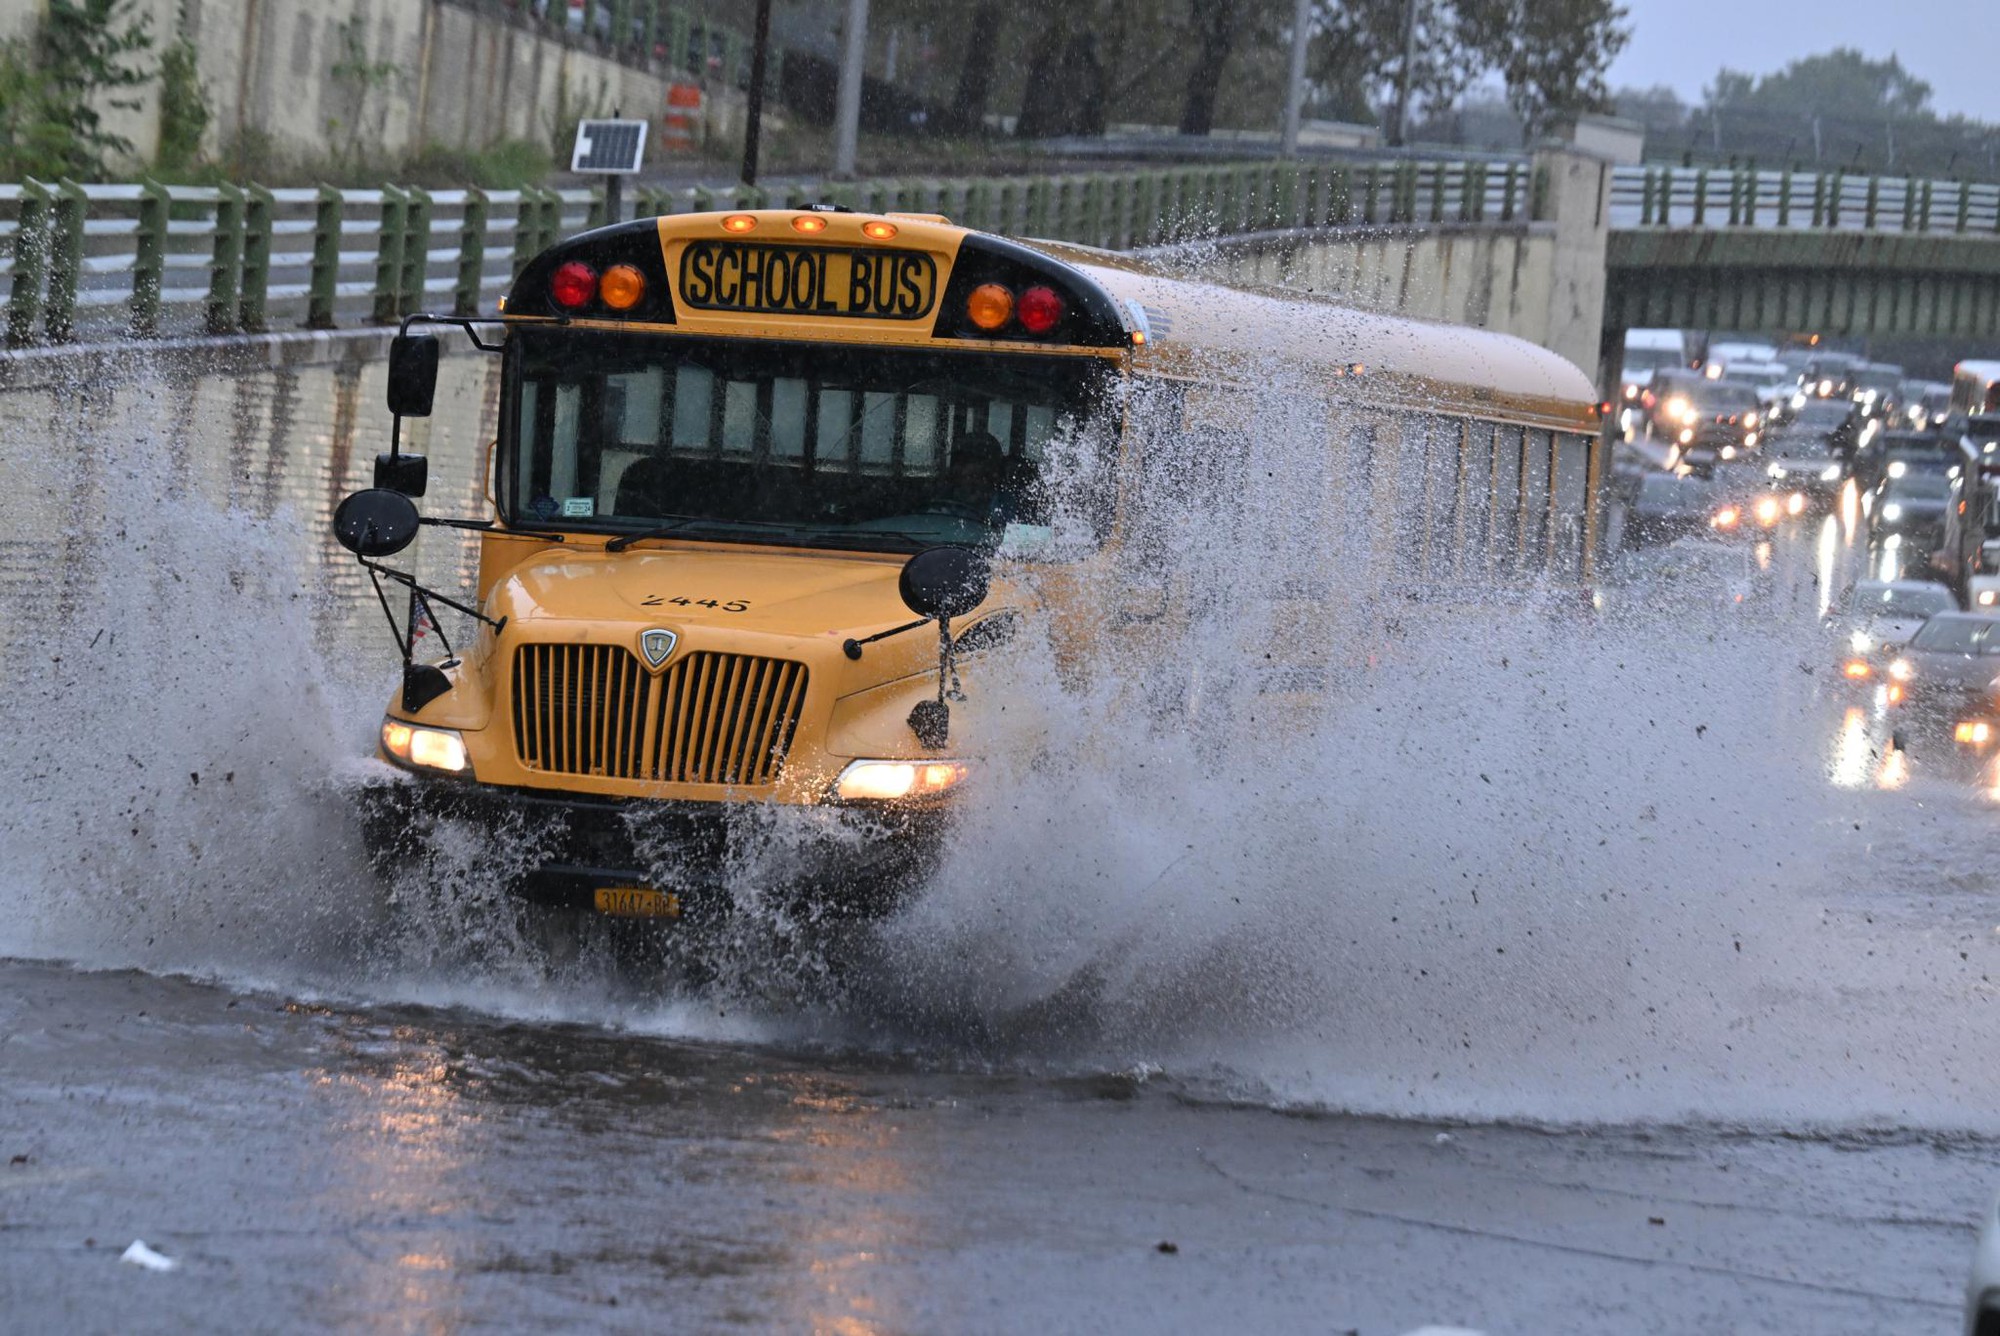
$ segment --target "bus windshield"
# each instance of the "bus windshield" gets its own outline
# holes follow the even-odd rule
[[[1065,451],[1081,453],[1063,471],[1071,481],[1089,472],[1117,415],[1106,410],[1110,381],[1093,358],[889,350],[825,344],[706,340],[565,330],[515,330],[509,344],[512,407],[503,429],[503,485],[509,522],[630,533],[669,529],[690,537],[905,551],[940,544],[1042,548],[1058,520],[1043,466]],[[1087,537],[1102,528],[1101,506],[1081,515]]]

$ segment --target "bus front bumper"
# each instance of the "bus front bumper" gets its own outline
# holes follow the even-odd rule
[[[648,888],[672,892],[694,914],[726,906],[738,892],[780,893],[788,900],[842,913],[884,913],[907,895],[934,863],[950,813],[940,808],[897,810],[800,809],[753,802],[678,802],[604,798],[497,786],[414,774],[383,765],[360,784],[356,793],[367,850],[378,871],[388,875],[402,868],[437,869],[447,847],[453,864],[498,880],[524,899],[560,907],[593,908],[600,890]]]

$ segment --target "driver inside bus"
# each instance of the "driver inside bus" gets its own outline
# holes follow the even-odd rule
[[[1009,498],[1001,493],[1006,474],[1006,462],[1003,449],[997,438],[989,432],[979,430],[966,433],[956,444],[943,477],[940,495],[930,509],[937,513],[950,514],[973,520],[995,529],[1002,528],[1011,519]]]

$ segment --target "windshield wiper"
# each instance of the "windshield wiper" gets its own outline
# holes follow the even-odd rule
[[[788,529],[792,526],[777,522],[689,515],[670,515],[661,517],[670,522],[629,534],[621,535],[607,543],[604,549],[608,552],[621,552],[635,543],[671,536],[704,525],[749,527],[761,529]]]

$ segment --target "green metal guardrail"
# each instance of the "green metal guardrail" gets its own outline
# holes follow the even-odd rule
[[[0,188],[0,273],[7,281],[6,329],[9,346],[163,334],[261,332],[281,323],[323,329],[346,323],[389,323],[415,310],[488,311],[528,259],[564,235],[608,221],[602,194],[587,190],[278,189],[27,182]],[[1528,163],[1401,161],[1379,162],[1256,162],[1105,173],[951,180],[884,180],[761,188],[641,188],[632,197],[637,216],[830,202],[865,211],[939,213],[973,228],[1122,250],[1277,230],[1341,226],[1500,225],[1528,221],[1543,194]]]
[[[1613,177],[1611,216],[1613,227],[1728,227],[1791,230],[1830,230],[1973,235],[2000,233],[2000,184],[1904,177],[1857,176],[1843,173],[1759,169],[1753,164],[1738,168],[1635,166],[1617,168]]]

